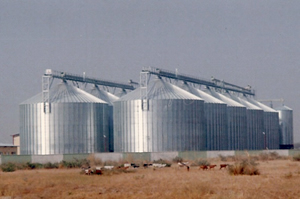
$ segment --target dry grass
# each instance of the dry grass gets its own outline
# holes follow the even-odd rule
[[[24,170],[18,170],[14,172],[0,172],[0,199],[4,196],[11,196],[11,198],[28,198],[32,199],[37,198],[119,198],[168,198],[173,199],[180,198],[208,198],[221,199],[268,198],[272,199],[281,198],[300,198],[300,162],[288,160],[275,160],[271,161],[259,161],[257,166],[262,175],[254,176],[245,175],[239,176],[230,175],[226,170],[215,169],[206,171],[198,170],[198,167],[192,167],[189,172],[184,168],[179,168],[174,164],[169,168],[158,169],[154,170],[150,168],[146,169],[142,168],[136,169],[136,172],[120,173],[113,173],[113,175],[90,176],[80,174],[80,169],[54,169]],[[219,165],[223,161],[210,160],[211,163]],[[227,162],[225,163],[234,164],[234,162]]]

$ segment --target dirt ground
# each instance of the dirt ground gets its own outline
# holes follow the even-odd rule
[[[14,172],[0,172],[0,199],[21,198],[94,198],[163,198],[208,198],[227,199],[262,198],[266,199],[287,198],[300,198],[300,162],[289,160],[273,160],[269,161],[257,161],[260,174],[255,176],[241,175],[236,176],[230,175],[228,171],[223,169],[219,170],[219,165],[226,162],[216,161],[210,163],[218,166],[210,170],[199,170],[198,167],[191,167],[189,171],[185,168],[180,168],[175,164],[168,168],[161,168],[157,169],[149,168],[145,169],[143,168],[131,169],[126,173],[107,173],[104,175],[86,175],[82,174],[80,169],[48,169],[18,170]]]

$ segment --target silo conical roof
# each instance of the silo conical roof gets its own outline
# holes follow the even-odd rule
[[[216,92],[210,89],[208,89],[204,91],[206,92],[214,97],[215,97],[220,100],[227,104],[227,106],[238,107],[246,107],[240,103],[237,102],[222,94]]]
[[[243,105],[248,109],[255,110],[262,110],[261,108],[248,101],[234,95],[229,93],[226,93],[225,96],[226,96]]]
[[[186,90],[191,93],[201,98],[206,102],[208,103],[212,103],[225,104],[224,102],[206,93],[205,92],[195,88],[185,83],[180,86],[180,87],[185,90]]]
[[[88,94],[89,93],[98,98],[102,100],[103,100],[111,105],[114,104],[112,103],[120,98],[106,91],[99,89],[99,87],[98,86],[94,86],[92,89],[88,90]]]
[[[243,95],[242,99],[246,100],[253,104],[254,104],[262,109],[266,112],[276,112],[274,109],[258,101],[257,101],[254,99],[244,96]]]
[[[283,105],[283,106],[275,108],[275,110],[280,111],[290,111],[294,110],[292,109],[287,106]]]
[[[72,102],[83,103],[106,103],[106,102],[84,91],[65,82],[62,82],[57,85],[51,88],[49,92],[50,99],[50,103],[68,103]],[[43,101],[43,93],[40,93],[35,96],[21,103],[22,104],[31,104],[42,103]]]
[[[147,87],[147,99],[189,99],[202,100],[201,98],[194,95],[176,86],[162,80],[163,79],[157,78],[150,82],[149,83]],[[120,98],[120,100],[132,100],[141,99],[141,88],[137,88],[137,89]]]

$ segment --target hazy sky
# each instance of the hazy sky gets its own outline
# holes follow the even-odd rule
[[[179,72],[208,79],[212,76],[242,86],[251,85],[256,91],[256,99],[273,99],[284,98],[285,104],[294,110],[294,140],[300,142],[300,123],[298,119],[300,115],[300,93],[296,86],[300,84],[300,11],[300,1],[291,1],[221,0],[216,1],[168,0],[81,0],[28,0],[24,1],[10,0],[0,0],[0,139],[0,143],[12,143],[11,135],[19,132],[19,104],[34,95],[41,92],[42,86],[42,76],[47,68],[79,74],[86,72],[87,76],[126,82],[130,79],[139,81],[139,74],[143,66],[150,66],[174,71],[177,67]]]

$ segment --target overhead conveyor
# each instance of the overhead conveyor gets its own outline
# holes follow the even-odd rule
[[[129,83],[130,84],[113,82],[113,81],[102,80],[95,78],[86,77],[85,74],[81,75],[75,75],[73,74],[60,71],[53,70],[51,69],[47,69],[44,74],[43,76],[42,83],[42,89],[43,97],[44,109],[44,113],[51,112],[50,99],[50,88],[53,81],[53,79],[61,79],[64,81],[71,81],[76,83],[77,84],[78,82],[104,86],[106,87],[117,88],[124,90],[133,90],[136,88],[132,85],[136,83],[131,80],[129,82]]]
[[[172,79],[179,80],[200,85],[204,85],[208,87],[214,87],[212,88],[222,89],[226,91],[230,91],[244,94],[254,96],[255,94],[253,90],[252,91],[250,86],[245,87],[241,87],[224,81],[213,78],[212,79],[211,81],[198,78],[194,77],[188,75],[178,74],[178,72],[173,72],[166,70],[157,68],[149,67],[144,67],[142,71],[144,73],[154,74],[155,75]]]

